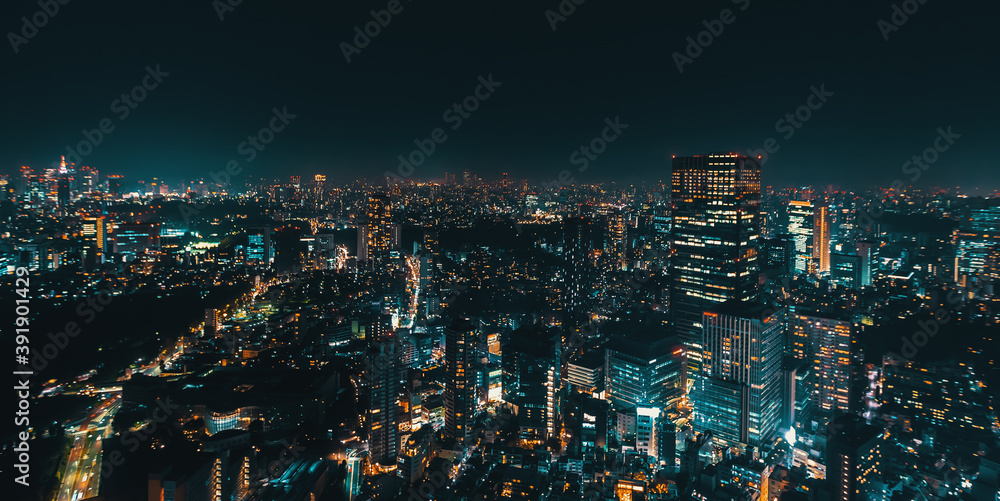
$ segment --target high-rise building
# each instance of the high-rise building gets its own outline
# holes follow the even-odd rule
[[[108,234],[107,221],[104,216],[83,217],[82,234],[87,243],[88,247],[92,248],[98,263],[102,262],[108,251]]]
[[[275,252],[272,243],[272,231],[270,227],[257,227],[248,229],[248,242],[246,258],[248,262],[267,265],[273,262]]]
[[[372,339],[367,352],[367,370],[370,407],[366,421],[368,430],[370,452],[373,461],[384,466],[396,465],[400,442],[399,429],[399,396],[401,389],[401,350],[399,340],[392,335],[387,335],[377,339]]]
[[[703,324],[703,368],[696,381],[696,388],[693,395],[694,423],[696,431],[711,431],[717,442],[731,447],[743,444],[758,446],[768,444],[776,435],[780,425],[782,408],[782,362],[784,345],[785,311],[781,309],[776,311],[760,303],[731,301],[704,311]]]
[[[604,250],[609,271],[618,271],[628,269],[628,242],[627,237],[628,217],[622,207],[611,207],[606,216],[607,230],[605,240],[605,246]]]
[[[860,268],[859,273],[860,287],[867,287],[872,285],[872,264],[876,258],[877,247],[873,242],[867,241],[860,241],[856,244],[857,254],[859,257]]]
[[[607,345],[605,352],[605,362],[607,397],[618,410],[639,406],[653,406],[664,409],[676,407],[684,396],[687,371],[684,345],[675,337],[665,337],[654,331],[644,333],[641,329],[631,330],[630,335],[615,335]]]
[[[866,424],[861,417],[849,414],[838,417],[828,428],[830,433],[827,439],[827,481],[830,487],[833,501],[880,501],[884,499],[882,483],[880,477],[885,468],[882,464],[882,452],[883,434],[880,428]]]
[[[364,224],[359,228],[358,257],[359,261],[367,261],[378,270],[378,264],[388,257],[389,251],[392,246],[393,234],[394,229],[391,224],[389,200],[385,194],[375,193],[369,196]]]
[[[593,274],[590,257],[594,239],[591,220],[586,217],[569,217],[564,222],[564,241],[563,245],[565,261],[564,278],[564,309],[569,319],[585,311]]]
[[[759,298],[759,278],[762,261],[759,255],[761,192],[760,176],[761,171],[758,159],[730,153],[718,153],[691,157],[674,157],[673,162],[671,201],[673,217],[673,228],[670,264],[670,308],[673,328],[687,346],[688,365],[693,372],[698,372],[701,362],[701,341],[702,313],[708,307],[731,300],[753,301]]]
[[[445,329],[445,388],[444,392],[445,410],[444,436],[463,442],[469,437],[474,420],[474,414],[476,409],[475,368],[476,352],[475,347],[479,332],[477,327],[469,318],[459,318]]]
[[[561,337],[559,332],[533,325],[520,328],[512,333],[510,341],[502,350],[503,373],[503,400],[515,406],[522,439],[541,442],[553,437],[558,437],[559,423],[561,416]]]
[[[815,380],[815,390],[813,394],[812,416],[823,425],[837,415],[849,411],[852,367],[852,341],[853,323],[849,320],[833,318],[829,316],[797,309],[790,313],[788,335],[791,354],[794,358],[811,362]]]
[[[789,220],[788,231],[794,241],[794,273],[799,274],[814,274],[816,270],[814,244],[815,212],[812,202],[806,201],[790,201],[788,211]]]
[[[831,236],[830,229],[830,215],[827,206],[820,206],[815,208],[814,233],[813,241],[817,274],[829,273],[830,269]]]

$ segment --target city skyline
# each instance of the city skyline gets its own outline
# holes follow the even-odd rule
[[[992,50],[996,5],[926,0],[888,0],[858,4],[765,0],[701,2],[498,1],[245,2],[241,0],[162,2],[20,0],[0,4],[0,27],[8,25],[0,86],[8,119],[0,123],[0,336],[8,355],[9,414],[0,430],[4,500],[45,501],[999,501],[1000,495],[1000,180],[992,161],[999,68]]]

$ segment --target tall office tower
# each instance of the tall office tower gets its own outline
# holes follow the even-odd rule
[[[876,247],[874,243],[870,241],[860,241],[856,244],[857,254],[859,257],[860,266],[859,275],[860,280],[859,285],[865,287],[872,285],[872,265],[875,260]]]
[[[384,335],[377,339],[372,339],[367,352],[367,365],[370,407],[367,418],[369,447],[373,461],[384,466],[396,465],[400,439],[399,430],[399,396],[401,389],[402,369],[401,358],[402,354],[399,340],[392,335]]]
[[[390,219],[390,209],[388,197],[380,193],[375,193],[369,196],[365,220],[359,231],[358,260],[369,261],[369,266],[374,266],[378,269],[377,263],[382,261],[387,257],[392,244],[393,230]]]
[[[628,220],[627,215],[622,207],[613,207],[608,212],[606,217],[607,225],[607,231],[605,241],[605,251],[610,270],[608,271],[615,271],[626,270],[628,266],[628,249],[627,232]]]
[[[97,259],[96,263],[101,263],[108,251],[108,234],[107,221],[104,216],[94,216],[92,217],[84,217],[82,225],[82,235],[87,243],[87,246],[93,249],[92,251]]]
[[[813,400],[813,415],[820,424],[825,424],[837,415],[848,411],[850,400],[853,325],[851,321],[799,310],[795,310],[789,314],[789,325],[788,334],[790,355],[796,359],[811,362],[815,380],[815,390],[812,394]]]
[[[272,263],[274,259],[274,248],[272,244],[272,232],[270,227],[254,227],[248,229],[248,241],[246,257],[248,262],[257,264],[268,265]]]
[[[454,321],[451,326],[445,329],[445,388],[444,392],[445,410],[445,418],[444,435],[464,443],[470,435],[476,408],[475,369],[473,365],[475,361],[475,347],[479,331],[469,318],[461,318]]]
[[[830,252],[831,248],[830,215],[827,206],[815,207],[814,232],[813,238],[814,248],[814,259],[816,263],[816,270],[817,274],[829,273],[830,269]]]
[[[703,369],[697,380],[693,400],[695,431],[712,431],[717,443],[730,447],[740,444],[759,446],[770,443],[780,427],[782,408],[782,363],[784,343],[785,310],[775,311],[758,302],[731,301],[704,311],[703,321]]]
[[[1000,203],[994,200],[978,201],[970,211],[970,217],[967,223],[961,228],[954,231],[953,240],[956,250],[955,265],[955,282],[962,286],[967,286],[991,280],[992,272],[990,265],[993,260],[993,255],[1000,251]]]
[[[593,275],[590,256],[593,245],[592,221],[586,217],[569,217],[564,220],[564,241],[563,245],[565,266],[564,275],[564,297],[563,308],[571,325],[574,317],[585,312]]]
[[[696,374],[701,364],[701,324],[703,311],[712,305],[732,300],[753,301],[759,298],[759,278],[762,261],[759,255],[761,191],[760,178],[761,170],[757,159],[735,154],[711,154],[691,157],[677,157],[673,159],[671,200],[673,220],[672,248],[670,262],[670,308],[673,328],[687,347],[688,366]]]
[[[829,433],[827,440],[827,480],[834,501],[880,501],[884,500],[882,483],[879,478],[885,469],[881,463],[883,434],[880,428],[866,424],[862,417],[846,414],[839,417],[828,427]]]
[[[794,270],[795,274],[814,274],[816,270],[814,243],[815,211],[812,202],[806,201],[789,201],[789,219],[788,232],[795,241],[795,247]]]
[[[502,350],[502,378],[503,400],[515,406],[519,424],[521,439],[541,444],[550,438],[558,437],[561,412],[561,337],[560,332],[534,325],[518,328],[512,333],[510,341]]]

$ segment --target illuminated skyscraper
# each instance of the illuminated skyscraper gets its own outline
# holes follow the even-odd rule
[[[628,215],[621,206],[606,206],[599,209],[599,213],[603,215],[606,226],[606,231],[604,237],[604,252],[607,271],[618,271],[627,269],[628,263],[628,243],[627,239]]]
[[[673,328],[687,346],[688,361],[691,372],[698,372],[701,361],[701,324],[703,311],[712,305],[732,300],[751,301],[758,299],[761,262],[759,255],[761,192],[760,176],[761,170],[757,159],[730,153],[673,158],[671,203],[673,214],[673,228],[670,264],[670,307]]]
[[[850,399],[853,325],[851,321],[796,310],[789,315],[788,328],[788,339],[791,357],[812,363],[815,382],[815,390],[812,394],[812,413],[822,425],[837,415],[848,411]]]
[[[817,274],[830,273],[830,249],[831,251],[830,218],[828,209],[825,205],[815,208],[814,231],[814,253],[817,266]]]
[[[475,371],[474,364],[476,357],[475,347],[479,331],[469,318],[457,319],[450,327],[445,328],[445,388],[444,392],[445,410],[444,436],[463,442],[469,437],[474,420],[476,406]]]
[[[89,247],[92,247],[98,263],[103,262],[103,257],[108,251],[107,247],[108,241],[108,230],[105,217],[101,216],[84,217],[82,227],[82,235],[87,242]]]
[[[275,252],[272,245],[271,228],[267,227],[258,227],[256,228],[249,228],[247,252],[246,257],[248,262],[267,265],[273,262]]]
[[[369,261],[369,266],[373,266],[378,269],[377,264],[386,258],[393,243],[393,236],[394,228],[391,224],[389,201],[387,195],[376,193],[369,197],[364,224],[359,228],[358,260]]]
[[[731,446],[742,444],[761,446],[775,438],[781,421],[782,401],[782,361],[784,348],[785,310],[773,311],[761,303],[732,301],[705,311],[703,322],[703,368],[696,381],[692,398],[694,410],[694,426],[697,432],[711,431],[718,442]]]
[[[815,222],[814,207],[811,201],[790,201],[789,206],[789,219],[788,232],[794,240],[794,274],[814,274],[816,270],[816,264],[814,260],[814,228]]]
[[[370,407],[367,418],[369,446],[373,462],[386,466],[396,465],[400,442],[399,427],[399,396],[401,388],[401,348],[398,339],[390,335],[377,339],[373,339],[367,352],[367,371],[369,387]]]

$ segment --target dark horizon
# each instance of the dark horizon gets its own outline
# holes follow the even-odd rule
[[[989,46],[990,18],[980,5],[927,2],[896,27],[878,24],[892,21],[893,2],[848,7],[751,0],[734,0],[712,4],[676,6],[584,2],[557,18],[560,2],[431,5],[405,1],[362,50],[345,47],[388,1],[352,6],[314,6],[304,2],[274,6],[242,4],[216,12],[211,1],[189,6],[158,4],[138,12],[125,2],[62,6],[32,37],[20,42],[23,20],[41,10],[37,2],[11,2],[0,7],[10,33],[3,58],[10,71],[0,88],[10,104],[2,135],[11,141],[0,155],[0,172],[14,173],[19,166],[48,167],[106,118],[113,128],[81,163],[131,178],[198,179],[240,160],[244,177],[326,174],[331,182],[381,177],[439,128],[448,136],[413,174],[414,179],[431,179],[467,169],[488,180],[504,173],[536,183],[556,179],[563,169],[577,170],[570,155],[601,135],[606,119],[629,125],[583,172],[573,173],[577,183],[668,180],[670,156],[729,149],[745,154],[775,139],[763,172],[765,185],[888,186],[895,178],[916,185],[997,189],[988,164],[990,142],[1000,130],[987,116],[997,105],[991,86],[998,78],[996,65],[983,64],[976,48]],[[950,127],[961,137],[914,181],[903,164],[932,146],[940,128]],[[295,118],[249,161],[243,142],[285,107]],[[446,111],[476,92],[481,76],[500,83],[460,122]],[[128,114],[119,99],[159,65],[164,76]],[[820,102],[811,97],[816,88],[831,94]],[[686,47],[703,32],[704,48]],[[785,116],[799,109],[800,123]]]

